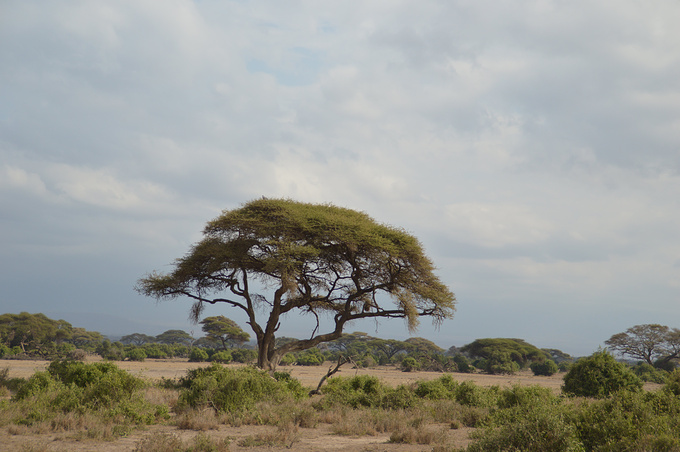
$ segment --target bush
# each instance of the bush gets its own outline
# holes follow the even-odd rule
[[[587,358],[583,358],[574,364],[564,378],[563,391],[568,395],[601,398],[606,397],[620,390],[629,390],[636,391],[641,389],[643,384],[641,380],[624,364],[616,361],[612,355],[605,351],[599,351]]]
[[[530,365],[530,368],[534,374],[534,375],[539,376],[551,376],[558,372],[558,366],[554,361],[550,360],[546,360],[542,362],[535,362]]]
[[[667,376],[664,387],[663,389],[671,393],[676,396],[680,396],[680,370],[676,370]]]
[[[444,399],[451,400],[455,400],[457,391],[459,384],[449,375],[445,375],[435,380],[425,381],[418,381],[414,390],[414,392],[418,397],[433,400],[440,400]]]
[[[79,349],[75,349],[68,354],[68,358],[69,360],[78,361],[85,361],[87,357],[87,353],[85,350]]]
[[[336,377],[329,379],[327,385],[321,390],[325,397],[322,402],[324,406],[345,405],[354,408],[364,407],[388,409],[406,408],[416,403],[416,397],[412,390],[403,386],[394,389],[382,383],[377,377],[366,375],[360,375],[350,378]]]
[[[147,357],[147,355],[143,349],[139,348],[133,348],[126,353],[126,358],[131,361],[136,361],[143,362]]]
[[[189,362],[203,362],[207,361],[209,357],[207,352],[205,350],[198,348],[193,348],[190,353],[189,358]]]
[[[220,411],[241,411],[253,408],[256,403],[262,401],[272,401],[280,403],[288,400],[300,398],[306,394],[299,383],[297,385],[288,381],[277,381],[264,371],[250,367],[236,369],[226,368],[214,363],[209,367],[190,370],[180,383],[184,388],[181,392],[178,404],[180,408],[186,407],[199,408],[208,406]]]
[[[415,358],[411,356],[406,356],[401,362],[401,370],[404,372],[409,372],[416,371],[420,369],[420,364]]]
[[[312,348],[297,354],[296,361],[297,365],[308,366],[318,366],[323,364],[325,360],[324,356],[318,348]]]
[[[247,349],[233,349],[231,351],[232,361],[240,363],[251,363],[257,361],[257,353],[255,350]]]
[[[680,450],[679,420],[680,416],[680,399],[668,391],[642,392],[619,391],[610,398],[593,401],[582,405],[576,414],[574,421],[580,438],[586,450],[627,451],[675,451]]]
[[[210,361],[213,362],[221,363],[226,364],[232,361],[232,356],[230,352],[226,351],[220,351],[215,353],[210,357]]]
[[[467,452],[504,451],[567,452],[580,452],[585,450],[580,441],[576,429],[560,411],[549,405],[539,404],[534,406],[514,407],[503,414],[513,420],[505,422],[499,427],[490,426],[472,435],[477,440],[468,447]]]
[[[453,361],[454,361],[457,367],[457,371],[463,373],[470,373],[474,372],[474,367],[470,364],[469,360],[463,354],[458,354],[453,357]]]
[[[656,368],[649,364],[644,362],[640,362],[631,369],[642,381],[649,382],[657,383],[661,384],[666,383],[669,373],[661,369]]]

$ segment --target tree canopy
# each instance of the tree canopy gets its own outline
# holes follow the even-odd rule
[[[239,325],[234,321],[221,315],[217,316],[206,317],[201,322],[203,331],[209,339],[221,342],[223,349],[227,349],[228,345],[232,347],[236,345],[241,345],[250,339],[250,335],[241,329]]]
[[[152,273],[139,280],[137,290],[141,293],[162,300],[185,296],[195,301],[191,311],[194,321],[199,320],[205,303],[221,303],[244,312],[257,339],[259,366],[272,371],[285,353],[306,349],[339,337],[347,323],[357,319],[404,318],[410,331],[416,330],[421,316],[430,316],[436,324],[452,316],[455,308],[455,297],[434,273],[434,266],[415,237],[400,229],[380,224],[364,213],[331,205],[317,205],[285,200],[264,198],[247,203],[238,209],[225,211],[205,226],[203,239],[192,247],[186,255],[175,262],[174,270],[166,274]],[[311,315],[316,322],[308,339],[299,340],[277,347],[275,337],[283,315],[294,311]],[[330,315],[334,326],[322,333],[319,317],[323,315]],[[266,295],[254,291],[257,284],[270,292]],[[264,319],[257,318],[264,309]]]
[[[671,329],[667,326],[656,324],[633,325],[624,332],[615,334],[608,339],[605,343],[611,350],[630,357],[636,359],[642,360],[651,365],[657,364],[663,365],[680,356],[680,330],[676,328]]]
[[[516,363],[521,367],[525,367],[531,362],[542,361],[551,357],[547,353],[521,339],[509,338],[487,338],[485,339],[478,339],[473,342],[462,347],[459,351],[472,357],[476,357],[485,359],[489,359],[500,354],[507,355],[509,359]]]

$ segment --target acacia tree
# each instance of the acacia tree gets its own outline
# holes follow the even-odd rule
[[[206,334],[207,337],[215,341],[221,341],[223,349],[227,350],[227,344],[235,345],[236,344],[241,345],[250,339],[250,335],[241,329],[237,323],[230,319],[221,315],[219,316],[213,316],[204,318],[200,323],[202,324],[202,329]]]
[[[680,356],[680,330],[676,328],[671,329],[667,326],[656,324],[633,325],[624,332],[615,334],[609,339],[605,343],[610,349],[619,353],[633,358],[642,360],[653,366],[656,361],[658,365],[663,365]]]
[[[172,271],[166,274],[152,273],[139,280],[136,289],[142,294],[164,300],[185,296],[195,301],[190,316],[197,322],[205,304],[221,303],[243,311],[257,339],[259,367],[272,371],[286,353],[305,349],[339,338],[346,324],[357,319],[404,318],[410,331],[416,330],[421,316],[430,316],[437,325],[453,314],[456,298],[434,273],[434,267],[416,238],[402,230],[377,223],[364,213],[329,205],[315,205],[286,200],[262,199],[250,202],[235,210],[226,211],[205,226],[203,239],[192,247],[187,255],[177,260]],[[292,341],[277,347],[275,338],[282,316],[292,311],[311,315],[317,321],[309,338]],[[319,318],[323,315],[331,315],[332,327],[322,333]],[[254,292],[255,282],[269,291],[268,295]],[[264,311],[264,318],[260,319],[257,314]]]

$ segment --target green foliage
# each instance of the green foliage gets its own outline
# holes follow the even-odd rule
[[[204,303],[224,303],[232,308],[242,309],[254,331],[275,331],[286,314],[298,311],[334,319],[329,333],[315,330],[313,337],[278,347],[273,335],[258,335],[258,366],[273,370],[282,356],[289,352],[306,349],[337,338],[347,322],[360,319],[399,318],[406,320],[409,330],[416,330],[421,316],[430,316],[436,324],[452,316],[455,308],[455,296],[434,273],[434,267],[417,238],[400,229],[380,224],[364,213],[329,205],[316,205],[281,199],[260,199],[249,202],[238,209],[227,211],[206,225],[203,239],[175,263],[173,271],[167,274],[153,273],[139,280],[136,289],[142,294],[164,300],[185,296],[197,300],[191,311],[192,318],[199,320]],[[274,291],[267,298],[248,292],[248,278],[255,278]],[[224,291],[230,291],[239,301],[225,300]],[[257,319],[262,315],[266,325],[260,325]]]
[[[296,364],[303,366],[317,366],[322,365],[325,361],[325,357],[321,351],[317,348],[312,348],[299,353],[296,356]]]
[[[441,399],[455,400],[459,386],[458,382],[453,379],[452,376],[447,374],[435,380],[423,381],[418,381],[414,390],[415,395],[421,398],[433,400],[443,400]]]
[[[534,375],[539,376],[549,376],[553,375],[558,372],[558,367],[556,363],[552,360],[546,360],[542,362],[535,362],[530,365],[530,368],[534,374]]]
[[[220,411],[236,412],[251,409],[260,401],[270,401],[281,403],[289,400],[298,399],[306,395],[299,385],[295,385],[292,380],[278,381],[265,372],[251,367],[246,367],[235,369],[223,367],[214,363],[211,367],[200,368],[189,371],[186,377],[181,380],[183,388],[179,398],[178,406],[196,408],[211,407]]]
[[[401,409],[409,407],[416,403],[416,398],[413,391],[403,385],[395,389],[383,384],[377,377],[366,375],[360,375],[348,378],[336,377],[329,379],[327,385],[321,390],[325,397],[322,401],[323,406],[344,405],[354,408],[363,407],[389,409]]]
[[[209,357],[208,353],[204,350],[199,348],[193,348],[190,353],[189,358],[189,362],[203,362],[208,361]]]
[[[666,391],[646,392],[619,391],[609,398],[582,404],[575,414],[574,422],[577,427],[579,436],[587,450],[626,451],[675,451],[680,449],[680,399],[671,393]]]
[[[460,349],[461,352],[475,358],[481,358],[481,366],[486,372],[494,374],[513,373],[521,368],[525,368],[529,363],[551,358],[547,353],[521,339],[488,338],[486,339],[478,339],[471,343],[466,345]],[[511,363],[516,363],[516,366]]]
[[[241,345],[250,339],[250,335],[241,329],[237,323],[222,315],[207,317],[198,323],[202,323],[202,331],[204,331],[209,339],[220,342],[225,350],[230,346]]]
[[[401,362],[401,370],[405,372],[411,372],[416,371],[420,369],[420,363],[412,356],[406,356]]]
[[[487,357],[477,362],[476,366],[483,370],[487,373],[492,375],[505,374],[513,374],[520,370],[520,364],[512,359],[512,355],[511,353],[499,350],[492,350],[487,356]]]
[[[93,413],[99,416],[123,418],[126,422],[147,424],[168,415],[168,407],[164,405],[155,405],[145,400],[139,390],[147,386],[144,381],[118,368],[113,363],[97,363],[89,364],[71,361],[55,361],[50,364],[47,371],[37,372],[19,387],[12,401],[22,414],[14,422],[27,425],[49,420],[61,413],[71,413],[78,415]]]
[[[471,435],[476,439],[467,449],[468,452],[504,451],[567,452],[585,452],[577,433],[576,428],[560,410],[553,405],[542,403],[529,405],[522,404],[502,410],[503,416],[508,420],[501,422],[497,422],[482,430]]]
[[[182,330],[178,330],[168,330],[162,333],[155,337],[156,341],[163,344],[172,344],[170,345],[178,344],[188,346],[193,342],[193,338],[186,332]]]
[[[224,364],[228,363],[232,361],[232,356],[230,352],[226,351],[219,351],[210,356],[210,361]]]
[[[665,383],[669,375],[669,372],[654,367],[645,362],[640,362],[631,368],[632,370],[642,381],[662,384]]]
[[[642,389],[642,381],[624,364],[616,361],[612,355],[605,351],[598,351],[589,357],[581,359],[574,364],[564,378],[563,391],[568,395],[602,398],[610,395],[620,390],[630,390],[634,391]]]
[[[666,378],[664,386],[664,390],[669,392],[676,396],[680,396],[680,370],[676,370],[669,374]]]
[[[128,351],[125,356],[128,359],[132,361],[137,361],[141,362],[145,360],[147,357],[147,355],[143,349],[137,348],[135,348]]]
[[[457,371],[463,373],[473,373],[475,369],[470,363],[468,359],[464,355],[460,354],[453,355],[453,360],[456,365]]]

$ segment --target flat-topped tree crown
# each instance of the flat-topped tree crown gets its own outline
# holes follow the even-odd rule
[[[167,274],[152,273],[138,282],[137,291],[160,300],[186,296],[196,301],[192,308],[192,318],[198,322],[205,303],[222,303],[243,310],[256,337],[259,351],[258,366],[273,370],[282,356],[291,351],[303,350],[340,337],[347,322],[364,318],[401,318],[406,320],[409,330],[415,330],[421,316],[430,316],[436,325],[452,316],[455,309],[455,296],[434,273],[434,267],[417,239],[403,230],[378,223],[365,213],[326,204],[316,205],[281,199],[259,199],[245,204],[241,208],[226,211],[205,226],[203,239],[192,247],[188,254],[176,261],[172,272]],[[310,338],[287,343],[277,348],[274,340],[281,316],[294,310],[314,315],[316,323]],[[334,326],[330,331],[321,334],[318,318],[322,314],[331,314]],[[272,292],[267,296],[252,292],[253,281]],[[259,320],[256,314],[266,306],[266,319]],[[378,297],[382,293],[389,297]]]

